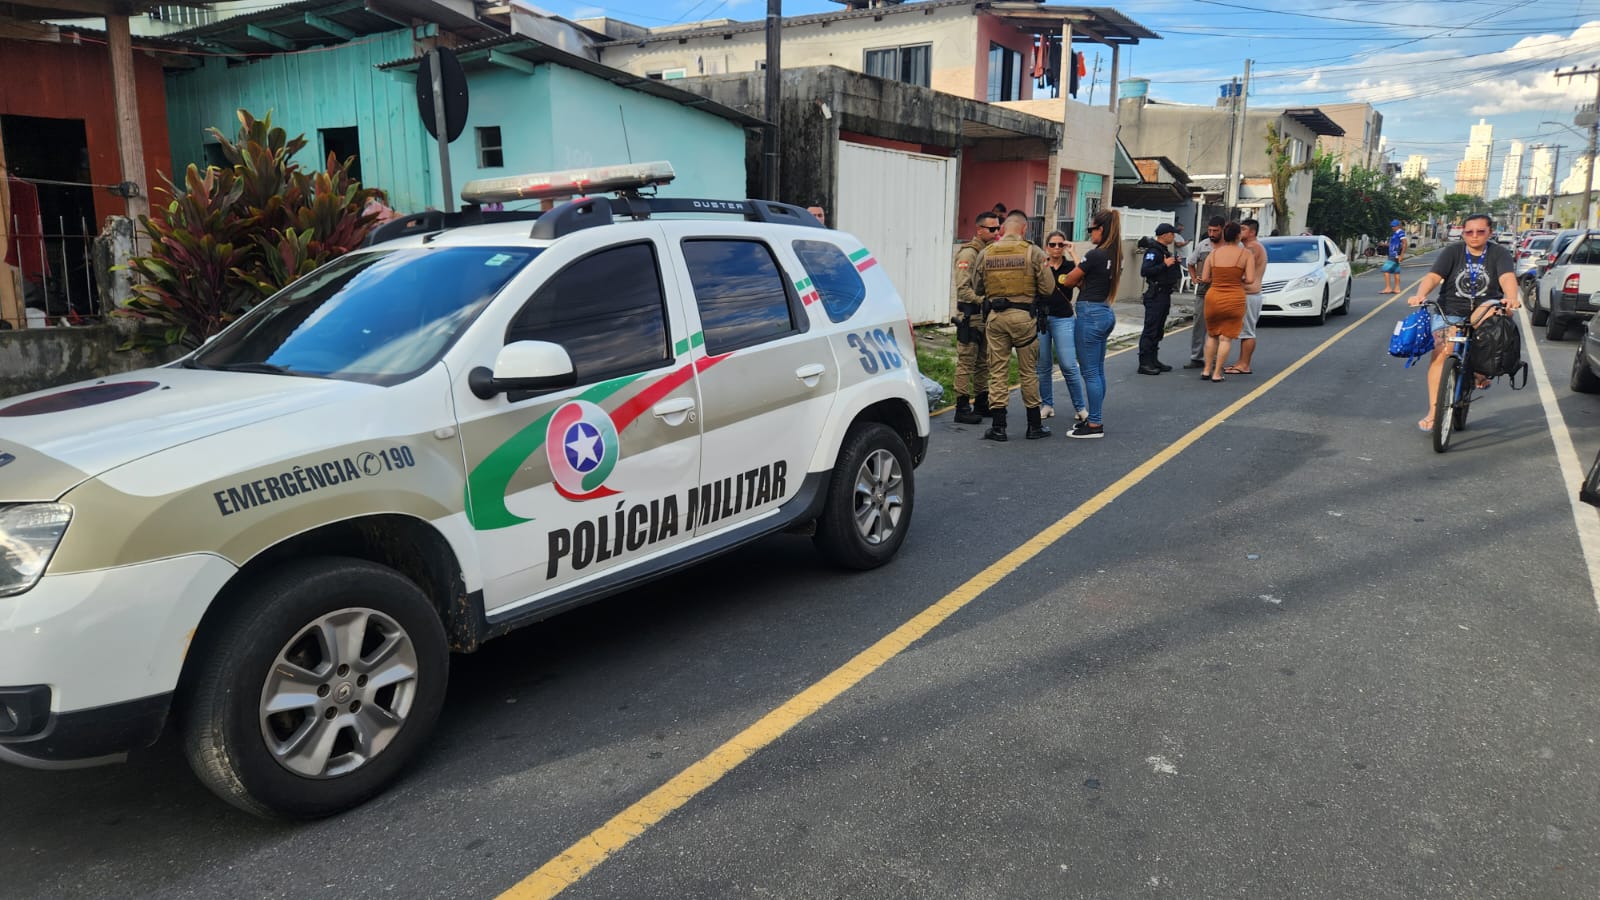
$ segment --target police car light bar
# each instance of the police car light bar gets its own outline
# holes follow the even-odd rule
[[[664,160],[611,166],[573,169],[470,181],[461,189],[461,198],[469,203],[477,204],[566,197],[635,190],[671,182],[676,177],[672,165]]]

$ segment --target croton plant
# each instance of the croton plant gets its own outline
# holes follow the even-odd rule
[[[127,267],[135,273],[134,297],[122,312],[160,326],[161,341],[195,348],[247,310],[302,275],[361,245],[386,208],[384,192],[363,186],[349,175],[353,159],[340,160],[330,152],[323,171],[305,171],[293,159],[308,143],[303,135],[291,139],[271,122],[271,113],[259,120],[241,108],[237,139],[231,142],[216,128],[211,129],[229,166],[187,167],[182,184],[155,189],[171,199],[139,222],[149,243],[149,255],[132,257]]]

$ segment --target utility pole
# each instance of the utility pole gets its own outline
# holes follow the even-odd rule
[[[1547,198],[1545,207],[1546,211],[1545,216],[1546,222],[1554,218],[1555,175],[1558,170],[1561,145],[1556,145],[1551,149],[1555,150],[1551,167]]]
[[[769,124],[765,130],[764,151],[764,200],[780,201],[781,114],[781,37],[783,24],[780,0],[768,0],[765,26],[766,48],[765,93],[764,112]],[[796,203],[803,199],[809,202],[809,198],[795,198]]]
[[[1237,100],[1238,116],[1234,136],[1234,146],[1232,154],[1232,166],[1229,174],[1230,196],[1228,215],[1230,216],[1239,203],[1244,164],[1244,136],[1248,129],[1248,95],[1250,83],[1252,60],[1246,58],[1244,66],[1244,74],[1242,88]]]
[[[1235,137],[1238,126],[1238,109],[1239,81],[1237,76],[1230,80],[1228,88],[1229,93],[1230,125],[1227,148],[1227,163],[1225,171],[1224,209],[1223,213],[1224,217],[1231,217],[1235,196],[1235,187],[1233,178],[1234,164]]]
[[[1597,77],[1595,106],[1591,112],[1588,151],[1589,164],[1587,168],[1583,202],[1582,223],[1579,227],[1590,228],[1590,219],[1597,139],[1600,135],[1600,78]],[[1573,68],[1566,72],[1556,71],[1554,76],[1559,80],[1581,76],[1600,75],[1600,67],[1591,67],[1583,69]],[[1552,173],[1552,187],[1554,182],[1554,173]]]

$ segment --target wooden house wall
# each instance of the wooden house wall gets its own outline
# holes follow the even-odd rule
[[[209,59],[202,69],[167,75],[167,105],[174,169],[206,164],[207,129],[215,127],[230,137],[238,130],[236,111],[242,107],[261,119],[271,110],[274,125],[285,129],[290,136],[304,134],[308,142],[297,161],[306,168],[322,169],[319,129],[357,127],[359,135],[363,183],[387,191],[394,208],[408,213],[426,208],[429,198],[431,142],[419,119],[412,76],[400,77],[376,70],[377,65],[414,54],[410,31],[402,30],[360,38],[340,45],[255,59],[245,64],[231,64],[220,58]]]
[[[105,45],[39,42],[0,39],[0,114],[62,119],[83,119],[85,127],[91,182],[105,186],[123,181],[117,143],[117,125],[109,50]],[[153,188],[164,183],[159,176],[171,170],[166,124],[167,110],[160,63],[135,49],[134,58],[140,132],[143,136],[147,186]],[[93,193],[97,225],[109,215],[126,215],[126,200],[99,188]]]

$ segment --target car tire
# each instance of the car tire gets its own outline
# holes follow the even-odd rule
[[[1574,355],[1570,379],[1570,389],[1576,392],[1592,394],[1600,393],[1600,379],[1588,365],[1585,356],[1585,342],[1581,342]]]
[[[397,571],[362,560],[331,557],[301,561],[282,567],[231,600],[232,611],[204,635],[180,704],[185,752],[196,775],[212,791],[237,808],[268,818],[309,819],[324,817],[354,807],[385,789],[417,754],[432,731],[444,701],[450,656],[440,616],[420,589]]]
[[[814,541],[823,556],[840,567],[858,570],[873,569],[889,561],[902,545],[911,522],[915,496],[913,467],[909,451],[899,434],[882,423],[857,423],[845,437],[829,486],[823,511],[818,520]]]
[[[1528,283],[1525,293],[1525,303],[1529,308],[1529,312],[1533,326],[1538,327],[1545,327],[1548,317],[1548,310],[1537,301],[1539,292],[1537,282]]]
[[[1344,316],[1350,315],[1351,310],[1351,297],[1353,285],[1352,281],[1347,279],[1346,287],[1341,304],[1335,311],[1335,315]]]
[[[1329,313],[1329,296],[1330,292],[1329,287],[1325,284],[1322,296],[1320,310],[1318,314],[1315,318],[1315,324],[1319,326],[1325,325],[1327,321]]]
[[[1565,339],[1569,323],[1568,319],[1551,313],[1547,316],[1546,327],[1546,338],[1551,341],[1561,341]]]

